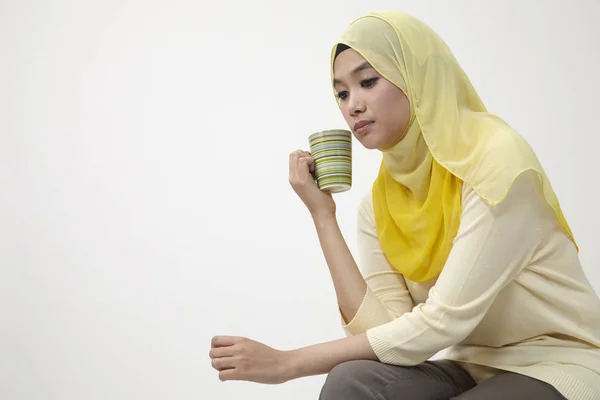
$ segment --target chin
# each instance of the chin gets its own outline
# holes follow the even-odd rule
[[[363,143],[363,147],[369,150],[380,150],[380,146],[367,143]]]
[[[370,133],[361,138],[357,138],[357,139],[366,149],[373,150],[380,150],[385,147],[385,143],[384,143],[372,132],[370,132]]]

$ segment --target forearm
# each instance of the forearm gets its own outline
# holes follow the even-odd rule
[[[334,214],[325,214],[321,215],[313,215],[313,218],[323,253],[327,263],[334,285],[340,310],[345,320],[350,321],[356,314],[361,304],[366,293],[367,286],[351,253],[344,239]]]
[[[309,376],[329,373],[335,366],[344,362],[355,360],[378,360],[368,341],[366,334],[362,333],[354,336],[314,345],[294,350],[288,351],[288,363],[290,379],[294,379]]]

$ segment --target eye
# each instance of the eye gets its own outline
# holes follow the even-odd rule
[[[360,82],[361,87],[365,88],[369,88],[371,87],[378,81],[379,77],[375,77],[373,78],[365,79]],[[340,100],[345,100],[348,96],[349,95],[348,91],[339,91],[336,96]]]
[[[341,100],[343,100],[348,97],[348,92],[346,91],[341,91],[337,93],[337,97]]]
[[[377,81],[380,78],[376,77],[373,77],[375,78],[366,79],[362,81],[361,82],[361,86],[364,87],[370,87],[374,85]]]

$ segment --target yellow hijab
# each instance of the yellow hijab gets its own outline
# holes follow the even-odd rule
[[[432,29],[417,19],[399,11],[371,12],[354,21],[347,29],[338,42],[352,48],[360,54],[385,78],[400,88],[408,98],[411,106],[411,119],[405,134],[399,142],[389,149],[384,149],[380,170],[372,189],[376,227],[381,246],[389,262],[408,279],[417,282],[424,282],[438,277],[447,259],[459,226],[461,210],[461,188],[463,183],[468,185],[491,206],[499,204],[506,196],[514,180],[522,173],[529,170],[537,171],[545,198],[555,212],[558,221],[575,244],[574,238],[561,210],[558,200],[544,171],[532,149],[524,139],[500,118],[489,113],[466,75],[445,43]],[[331,52],[331,76],[333,85],[333,64],[338,43]]]

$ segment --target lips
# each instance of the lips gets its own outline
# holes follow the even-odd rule
[[[362,120],[353,125],[353,129],[355,133],[362,133],[366,131],[374,121],[370,121]]]

